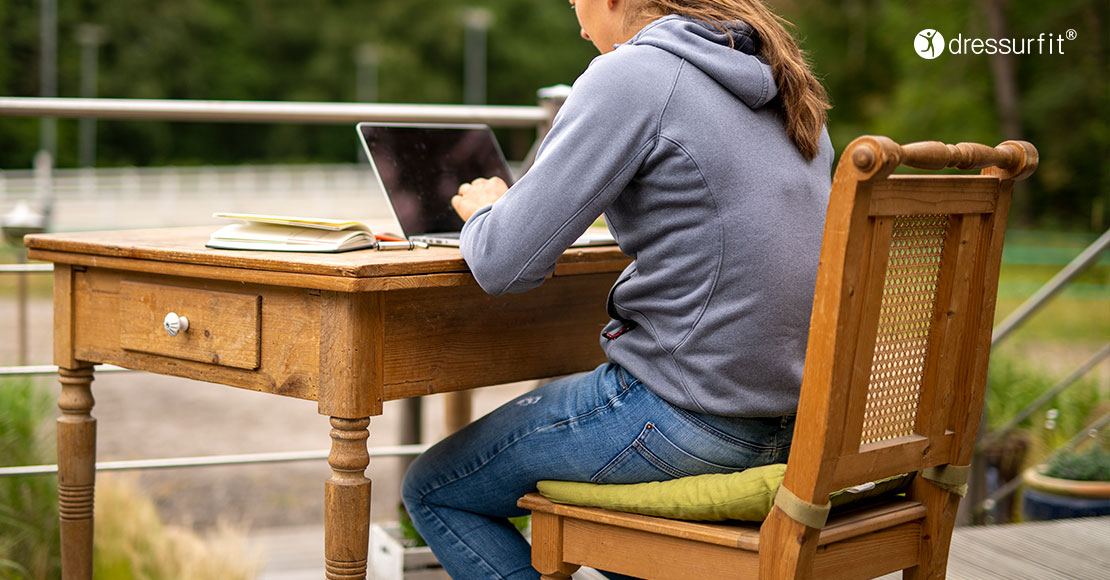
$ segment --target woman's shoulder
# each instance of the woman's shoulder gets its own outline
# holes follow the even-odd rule
[[[602,76],[626,81],[655,80],[662,76],[673,76],[681,65],[682,59],[671,53],[653,46],[641,44],[623,44],[611,52],[594,57],[582,77]]]
[[[641,100],[641,104],[646,104],[657,99],[665,101],[682,65],[682,60],[669,53],[649,46],[635,45],[622,45],[612,52],[596,57],[574,84],[574,91],[595,97],[599,95]]]

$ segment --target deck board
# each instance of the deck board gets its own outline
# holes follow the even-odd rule
[[[1110,517],[1103,517],[989,526],[956,528],[950,553],[947,577],[954,580],[1110,580]],[[884,576],[880,580],[895,580],[901,578],[900,572]]]
[[[990,526],[957,528],[953,538],[947,577],[953,580],[1110,580],[1110,517],[1104,517]],[[259,580],[315,580],[322,575],[322,527],[309,527],[293,529],[260,529],[251,534],[252,543],[271,555]],[[900,572],[883,576],[880,580],[896,580],[901,578]],[[580,575],[582,580],[595,580],[598,575],[587,572]]]

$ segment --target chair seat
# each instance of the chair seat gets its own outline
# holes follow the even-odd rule
[[[757,552],[759,547],[759,524],[747,522],[704,522],[677,520],[608,510],[604,509],[553,503],[537,493],[530,493],[520,499],[517,504],[525,509],[612,526],[642,531]],[[857,505],[840,510],[834,510],[818,541],[818,546],[850,539],[858,536],[922,519],[926,513],[926,508],[916,501],[897,499]]]
[[[533,512],[533,542],[559,542],[559,546],[547,546],[561,553],[561,560],[572,565],[584,565],[655,580],[704,580],[708,578],[754,578],[758,576],[760,532],[758,524],[743,522],[727,523],[686,521],[555,503],[533,492],[520,499],[518,505]],[[827,580],[871,578],[912,566],[918,555],[926,509],[922,504],[901,498],[850,506],[833,512],[819,539],[812,577]],[[544,529],[544,533],[536,533],[537,524]],[[563,578],[558,575],[544,578]]]

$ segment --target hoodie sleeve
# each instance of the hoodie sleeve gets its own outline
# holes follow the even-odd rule
[[[655,50],[626,45],[613,52],[596,58],[578,80],[539,150],[533,167],[497,202],[474,213],[462,230],[461,247],[464,258],[481,287],[491,295],[522,292],[539,286],[554,269],[556,260],[606,209],[631,180],[657,141],[659,120],[677,73],[678,61],[645,58],[635,52]]]

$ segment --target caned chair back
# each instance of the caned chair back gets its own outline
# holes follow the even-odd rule
[[[827,215],[811,324],[798,421],[785,486],[804,500],[823,503],[831,491],[894,475],[944,465],[965,465],[969,462],[981,413],[1002,247],[1014,180],[1029,175],[1037,164],[1036,150],[1025,142],[1006,142],[996,148],[975,144],[947,145],[933,141],[900,146],[884,137],[863,136],[847,147],[837,168]],[[979,175],[941,174],[893,174],[898,165],[934,170],[949,167],[984,170]]]
[[[1012,140],[995,147],[973,144],[917,143],[901,146],[884,137],[866,136],[854,140],[843,153],[834,177],[820,257],[798,415],[786,472],[769,515],[760,526],[682,521],[551,502],[533,493],[519,503],[532,511],[533,565],[548,579],[566,579],[580,564],[660,579],[738,578],[843,580],[876,577],[900,569],[907,580],[944,578],[952,530],[981,416],[1002,247],[1014,182],[1029,176],[1037,166],[1038,154],[1031,144]],[[905,498],[887,496],[830,515],[830,492],[910,472],[916,472]],[[949,167],[983,170],[977,175],[936,172]],[[898,165],[933,171],[929,173],[893,174]]]

